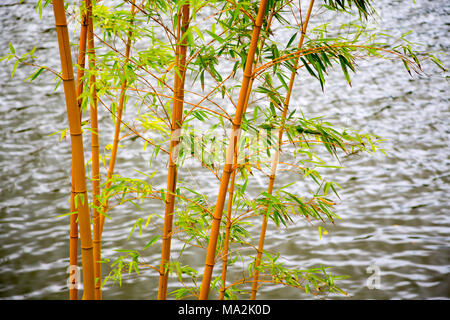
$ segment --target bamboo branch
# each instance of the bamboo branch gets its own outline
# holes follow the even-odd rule
[[[416,62],[412,60],[405,55],[390,49],[368,45],[359,45],[348,43],[337,43],[339,44],[334,44],[306,49],[297,50],[294,52],[280,56],[280,57],[260,66],[254,70],[252,76],[256,77],[269,68],[273,67],[275,65],[291,59],[296,59],[300,57],[319,52],[329,50],[340,48],[364,49],[368,50],[379,51],[385,53],[391,54],[400,58],[406,63],[411,66],[416,73],[420,73],[421,71]],[[302,66],[297,66],[297,69],[301,67]]]
[[[116,116],[115,125],[114,135],[111,153],[109,165],[107,173],[107,181],[105,189],[109,189],[111,185],[117,156],[118,145],[119,141],[119,136],[121,128],[123,110],[125,102],[125,96],[127,88],[127,81],[125,76],[121,86],[118,108]],[[131,45],[132,30],[129,30],[128,37],[126,45],[125,54],[125,60],[123,66],[125,69],[130,57]],[[100,238],[104,227],[105,215],[101,215],[100,220]],[[105,213],[108,209],[108,198],[106,198],[102,208],[102,212]],[[135,11],[134,0],[131,6],[131,16],[134,17]]]
[[[137,68],[141,69],[142,70],[148,74],[153,78],[161,83],[167,88],[171,91],[174,91],[174,89],[170,86],[162,79],[158,77],[152,73],[147,70],[144,66],[136,64]],[[100,37],[98,35],[94,34],[94,35],[100,42],[108,47],[113,51],[119,55],[120,55],[126,59],[126,55],[122,53],[115,48]],[[144,78],[142,79],[147,82]]]
[[[155,147],[157,146],[155,143],[148,139],[147,139],[136,131],[136,129],[132,128],[132,127],[122,120],[121,123],[137,136],[145,141],[151,145]],[[107,109],[117,120],[117,115],[112,111],[100,97],[97,97],[99,102],[102,104],[105,109]],[[165,152],[163,153],[169,154],[169,151],[161,147],[160,146],[160,151]]]

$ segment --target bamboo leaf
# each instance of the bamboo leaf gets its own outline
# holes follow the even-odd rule
[[[331,184],[331,182],[326,182],[324,186],[324,195],[325,195],[327,194]]]
[[[65,213],[60,215],[58,215],[54,218],[58,218],[68,216],[75,214],[78,214],[78,211],[74,211],[74,212]]]
[[[17,60],[14,64],[11,75],[11,77],[12,79],[18,66],[20,62],[20,60]]]
[[[339,60],[346,79],[350,86],[351,86],[351,80],[349,76],[349,74],[347,68],[347,60],[341,55],[339,55]]]
[[[45,68],[40,67],[42,68],[40,68],[32,74],[32,75],[25,79],[26,80],[30,79],[30,82],[36,79],[45,69]]]
[[[196,33],[203,42],[204,40],[204,38],[202,33],[197,26],[193,25],[195,26],[191,26],[191,27]]]
[[[285,88],[288,92],[289,88],[287,84],[284,79],[283,75],[277,72],[276,74],[278,78],[282,84],[284,88]]]
[[[207,33],[217,41],[222,44],[223,42],[224,44],[225,39],[222,38],[218,36],[214,33],[208,30],[206,30]]]
[[[295,39],[298,33],[297,31],[294,35],[292,35],[287,44],[286,47],[287,48],[290,46]]]
[[[10,51],[14,56],[15,52],[15,49],[11,43],[11,42],[8,43]]]
[[[321,240],[322,234],[325,235],[329,234],[328,233],[328,231],[324,228],[322,226],[318,226],[319,239]]]
[[[314,72],[303,57],[300,58],[303,63],[303,64],[307,70],[311,75],[317,79],[318,79],[317,75]]]
[[[145,226],[144,224],[144,228],[146,228],[150,222],[152,215],[153,214],[150,214],[147,220]]]
[[[155,236],[144,246],[143,250],[144,250],[156,243],[159,240],[160,236],[158,235],[156,236]]]

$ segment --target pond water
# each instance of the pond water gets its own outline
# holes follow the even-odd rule
[[[317,83],[299,79],[292,101],[293,106],[300,107],[310,115],[324,115],[335,123],[379,134],[387,140],[382,144],[387,154],[364,155],[343,159],[346,169],[328,171],[329,178],[337,181],[343,188],[337,212],[342,219],[334,225],[327,225],[328,234],[319,239],[317,228],[302,220],[287,229],[270,228],[265,249],[281,252],[282,260],[288,266],[296,267],[331,266],[333,275],[349,275],[339,285],[350,294],[344,299],[448,299],[450,295],[449,279],[450,263],[450,200],[448,194],[450,183],[449,135],[450,129],[449,84],[430,63],[423,66],[429,75],[409,77],[401,63],[362,61],[352,80],[353,87],[349,89],[339,72],[331,73],[324,94]],[[67,299],[68,237],[68,217],[55,218],[69,211],[68,195],[70,184],[70,145],[68,141],[59,142],[59,135],[48,135],[65,128],[66,118],[62,86],[55,93],[52,75],[45,74],[32,84],[22,81],[31,73],[29,68],[19,67],[14,78],[10,79],[11,65],[1,64],[0,71],[0,299]],[[447,0],[383,1],[376,2],[382,16],[379,26],[398,35],[413,29],[410,39],[424,45],[423,50],[441,52],[440,57],[446,66],[450,65],[447,54],[449,46],[449,5]],[[0,3],[0,57],[8,53],[8,42],[12,42],[19,54],[37,45],[36,53],[40,63],[59,70],[59,58],[51,8],[45,9],[42,21],[34,9],[34,1],[28,0],[19,5],[17,1],[7,0]],[[127,241],[129,231],[137,218],[161,212],[160,203],[149,203],[144,213],[127,206],[114,213],[113,221],[107,221],[103,238],[103,257],[114,258],[116,248],[128,249],[141,247],[160,230],[161,224],[152,225],[140,236],[136,235]],[[149,268],[136,275],[125,276],[121,287],[109,285],[104,290],[104,299],[156,299],[158,276]],[[117,171],[130,172],[148,167],[149,154],[142,153],[142,143],[127,139],[128,152],[119,155]],[[298,290],[265,284],[257,296],[262,299],[302,299],[306,296]],[[212,183],[209,177],[196,176],[195,168],[180,175],[185,181],[195,176],[192,182],[200,191],[210,192]],[[204,252],[191,250],[182,259],[201,271],[204,258]],[[150,264],[159,265],[160,246],[156,245],[145,252],[145,258]],[[376,273],[379,277],[379,287],[370,289],[367,281]],[[182,246],[175,240],[172,258],[177,258]],[[281,173],[279,184],[290,181],[287,173]],[[155,176],[155,181],[164,185],[166,176]],[[100,124],[110,116],[104,111],[100,116]],[[261,190],[256,178],[251,188]],[[105,127],[105,132],[111,132],[111,128]]]

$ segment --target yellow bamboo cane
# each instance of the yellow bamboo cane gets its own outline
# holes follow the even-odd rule
[[[94,279],[93,248],[91,235],[89,211],[85,177],[84,155],[80,116],[77,100],[69,38],[63,0],[53,0],[53,6],[60,56],[62,71],[62,75],[71,141],[72,157],[73,185],[76,208],[78,212],[78,217],[80,233],[84,294],[85,298],[91,300],[95,298],[94,291]]]
[[[235,115],[233,122],[232,130],[227,150],[226,158],[221,179],[220,187],[212,222],[209,241],[206,256],[204,272],[201,285],[199,299],[204,300],[208,299],[209,292],[212,274],[215,263],[216,249],[225,200],[229,182],[233,167],[233,160],[235,151],[235,147],[239,139],[242,119],[248,90],[251,78],[254,58],[257,47],[260,32],[265,14],[267,4],[267,0],[261,0],[259,6],[258,13],[253,30],[249,49],[248,53],[241,87]]]
[[[81,112],[82,99],[81,96],[83,89],[84,82],[83,80],[85,64],[85,60],[87,43],[87,32],[88,26],[87,13],[86,8],[84,8],[83,12],[82,10],[80,29],[80,37],[78,53],[78,58],[77,62],[79,66],[77,70],[77,76],[76,74],[77,84],[76,88],[77,96],[77,102]],[[83,2],[86,7],[86,0],[80,0],[80,8],[83,9]]]
[[[97,208],[100,206],[99,194],[100,196],[100,181],[99,158],[99,141],[98,120],[97,97],[95,67],[95,48],[92,13],[92,0],[86,0],[88,27],[87,35],[89,68],[90,74],[89,80],[90,100],[91,141],[91,149],[92,157],[91,161],[92,165],[92,183],[93,205],[93,239],[94,253],[95,295],[95,300],[102,300],[101,285],[101,249],[100,226],[100,215]]]
[[[232,175],[231,176],[230,186],[228,196],[227,212],[226,231],[225,235],[222,262],[222,285],[220,290],[219,299],[223,300],[225,296],[225,289],[227,269],[228,259],[229,245],[231,230],[231,224],[232,226],[231,217],[233,202],[234,189],[235,181],[238,150],[235,150],[233,165],[234,166]]]
[[[282,114],[280,127],[278,133],[278,142],[277,149],[272,159],[271,172],[269,179],[268,194],[272,195],[276,175],[276,171],[280,153],[283,133],[291,95],[293,88],[294,81],[296,76],[296,71],[292,71],[287,93],[284,103]],[[255,300],[258,288],[259,268],[264,247],[265,233],[266,235],[268,216],[269,212],[263,216],[263,222],[261,227],[260,236],[255,263],[250,300]],[[305,20],[303,24],[300,39],[298,45],[298,50],[302,49],[305,34],[312,10],[314,4],[314,0],[310,0],[310,2]],[[294,63],[294,70],[296,70],[298,65],[299,57],[296,57]]]
[[[223,300],[225,296],[226,278],[228,259],[229,242],[231,230],[231,216],[233,204],[234,188],[235,181],[237,169],[238,148],[237,150],[236,148],[234,156],[232,171],[228,195],[226,229],[224,243],[224,247],[222,257],[222,283],[219,296],[219,300]],[[253,76],[250,81],[245,102],[243,114],[244,114],[248,106],[252,86],[255,78]],[[269,17],[266,28],[266,32],[269,30],[274,16],[273,10],[272,13]],[[266,38],[262,38],[260,45],[259,52],[260,57],[262,50]],[[259,57],[257,57],[255,64],[258,61]]]
[[[69,250],[69,254],[70,274],[69,279],[72,279],[69,289],[69,300],[78,300],[78,285],[77,281],[76,272],[78,264],[78,225],[77,221],[78,217],[78,214],[71,214],[70,219],[70,233]],[[76,212],[75,203],[75,193],[73,183],[73,178],[72,176],[71,193],[70,212]]]
[[[87,27],[87,17],[86,12],[84,9],[81,16],[80,39],[78,53],[78,61],[79,68],[77,69],[76,84],[76,89],[78,100],[78,106],[80,110],[80,121],[81,119],[81,106],[82,100],[80,96],[83,90],[83,81],[86,49]],[[70,216],[70,241],[69,245],[70,249],[70,256],[69,261],[71,267],[70,270],[72,277],[72,272],[76,272],[76,268],[78,265],[78,215],[75,213]],[[78,292],[76,280],[75,276],[69,289],[69,300],[78,300]],[[71,212],[75,212],[75,195],[73,187],[73,178],[72,176],[71,185],[71,200],[70,204]],[[80,8],[82,8],[82,4],[85,0],[80,1]]]
[[[187,41],[184,35],[188,28],[189,20],[190,8],[189,4],[184,4],[181,9],[181,18],[179,18],[177,26],[177,43],[175,55],[175,67],[174,94],[171,127],[171,137],[168,174],[167,189],[165,203],[165,214],[163,230],[163,238],[160,269],[160,274],[158,296],[158,300],[165,300],[167,296],[168,274],[167,264],[170,262],[170,255],[175,197],[177,178],[177,164],[178,150],[183,113],[184,89],[186,66]]]

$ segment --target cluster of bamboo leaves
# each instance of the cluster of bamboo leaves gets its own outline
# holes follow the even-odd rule
[[[84,82],[94,75],[99,112],[110,115],[111,123],[121,122],[119,155],[127,151],[126,140],[137,139],[142,142],[142,153],[151,155],[146,172],[139,171],[141,178],[128,177],[126,172],[115,172],[108,178],[102,174],[97,210],[106,218],[105,229],[121,211],[120,207],[129,205],[142,214],[130,231],[129,238],[139,233],[148,240],[143,248],[117,248],[117,257],[103,257],[102,261],[112,269],[103,280],[122,283],[122,274],[146,271],[162,277],[158,261],[146,261],[146,249],[161,245],[161,239],[167,237],[154,225],[161,225],[169,195],[175,198],[174,224],[171,236],[184,245],[177,259],[169,260],[162,268],[173,281],[171,295],[177,299],[199,297],[201,272],[196,266],[183,265],[181,257],[188,250],[207,250],[216,201],[217,192],[203,193],[193,187],[194,181],[178,181],[173,192],[154,183],[154,177],[165,177],[174,131],[174,107],[180,88],[174,87],[174,78],[185,77],[181,114],[177,120],[181,137],[176,153],[176,167],[179,173],[196,162],[198,179],[207,178],[220,182],[239,92],[260,2],[255,0],[188,0],[136,0],[98,1],[93,1],[92,12],[96,45],[94,69],[84,68]],[[315,115],[313,107],[292,105],[283,117],[286,95],[301,96],[303,88],[288,87],[291,74],[318,82],[322,90],[326,90],[327,77],[331,70],[341,70],[343,80],[351,85],[352,74],[356,72],[358,60],[364,58],[397,59],[409,71],[421,72],[420,60],[428,58],[443,68],[438,59],[432,55],[414,51],[405,34],[391,43],[386,42],[386,36],[366,27],[367,22],[375,12],[374,4],[369,0],[282,1],[268,0],[251,75],[252,85],[241,123],[242,132],[237,147],[236,178],[233,182],[231,221],[223,217],[215,254],[217,263],[223,258],[229,272],[242,273],[244,263],[248,274],[225,284],[222,276],[215,272],[211,285],[218,295],[221,290],[227,300],[247,295],[256,269],[259,273],[259,283],[281,284],[297,288],[309,294],[345,293],[335,281],[341,279],[322,266],[293,269],[279,261],[280,253],[264,250],[260,263],[255,260],[258,231],[252,233],[264,215],[279,229],[304,220],[317,227],[321,236],[324,223],[334,223],[339,217],[334,208],[339,198],[339,185],[323,176],[322,168],[338,169],[343,166],[341,158],[361,152],[372,153],[379,149],[380,137],[348,128],[339,128],[326,121],[326,115]],[[255,174],[269,180],[273,155],[279,151],[289,159],[278,165],[290,171],[290,180],[284,185],[277,184],[273,192],[262,189],[256,195],[248,190]],[[45,70],[53,71],[59,83],[59,73],[39,64],[33,50],[19,57],[10,43],[10,53],[1,60],[15,60],[12,76],[20,63],[31,65],[36,68],[27,80],[33,81]],[[94,97],[87,84],[81,93],[84,133],[91,131],[88,106]],[[86,7],[83,1],[66,4],[66,12],[73,20],[72,26],[79,25]],[[99,139],[106,145],[100,160],[106,165],[111,160],[110,151],[115,148],[111,138],[99,131]],[[332,27],[333,21],[322,23],[331,12],[352,17],[352,22]],[[299,50],[297,43],[302,35],[307,5],[312,7],[311,26],[305,31],[303,46]],[[177,52],[180,42],[186,47],[186,70],[179,68]],[[146,212],[147,201],[159,201],[162,212]],[[189,24],[180,27],[182,11],[187,5],[189,9]],[[314,191],[306,195],[295,188],[297,182]],[[38,0],[37,9],[40,15],[49,1]],[[117,118],[122,99],[124,118]],[[223,253],[227,241],[233,243],[229,252]],[[129,58],[125,53],[127,43],[131,44]],[[277,137],[281,129],[284,135],[280,142]]]

